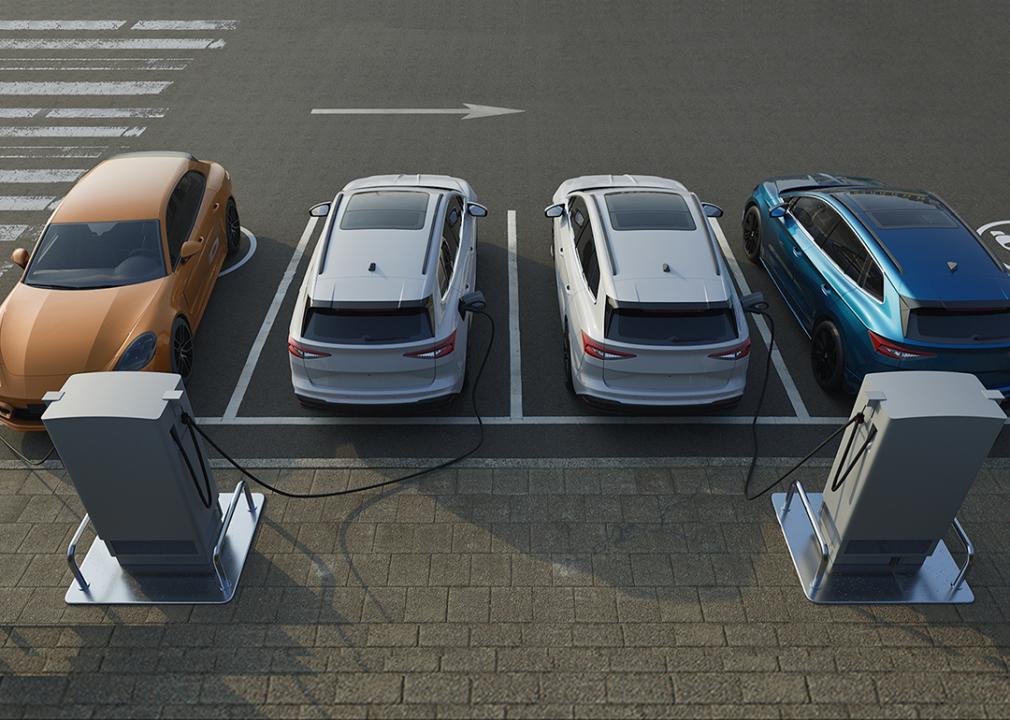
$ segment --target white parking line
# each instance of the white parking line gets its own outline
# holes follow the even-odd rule
[[[246,253],[241,259],[230,266],[224,269],[219,273],[219,277],[225,276],[244,266],[252,257],[255,253],[257,248],[257,240],[254,234],[242,226],[241,231],[247,238],[249,243],[249,247]]]
[[[32,184],[37,183],[60,183],[73,182],[85,173],[85,169],[32,169],[30,170],[0,170],[0,183]]]
[[[113,118],[140,118],[147,119],[164,117],[168,110],[167,108],[59,108],[49,110],[45,117],[49,118],[70,119]]]
[[[510,417],[519,418],[523,416],[522,379],[519,310],[519,296],[517,258],[517,240],[516,211],[510,209],[507,213],[508,266],[509,345],[510,349]]]
[[[223,39],[205,38],[165,38],[95,39],[82,38],[68,39],[22,39],[0,38],[0,49],[23,50],[182,50],[217,49],[224,47],[226,43]]]
[[[24,119],[33,117],[38,114],[41,110],[40,108],[0,108],[0,118],[8,119],[9,118]]]
[[[0,82],[0,95],[23,96],[83,96],[100,95],[111,96],[134,95],[151,95],[158,94],[171,85],[172,81],[87,82],[76,82],[49,81],[45,82]]]
[[[117,30],[127,23],[122,20],[9,20],[0,22],[0,30],[39,31],[51,30],[64,31],[90,31]]]
[[[203,31],[210,30],[234,30],[238,24],[238,20],[141,20],[134,24],[130,29],[141,31],[166,31],[189,30]]]
[[[0,211],[39,211],[49,209],[51,204],[54,208],[58,198],[49,196],[0,196]]]
[[[145,131],[147,127],[103,126],[40,126],[36,127],[0,126],[0,137],[22,138],[39,137],[87,137],[92,138],[115,137],[138,137]]]
[[[310,217],[296,248],[282,277],[240,375],[224,414],[223,418],[235,418],[245,395],[270,331],[296,272],[300,261],[312,236],[318,220],[318,217]]]
[[[777,345],[772,352],[772,362],[779,376],[792,407],[798,418],[802,420],[810,420],[811,416],[787,367]],[[710,221],[724,255],[742,293],[746,295],[752,291],[718,221],[713,217]],[[770,344],[771,337],[769,327],[764,317],[755,314],[754,321],[766,347]]]
[[[27,158],[45,158],[92,159],[99,158],[107,150],[109,146],[0,146],[0,158],[16,158],[20,159]]]
[[[27,229],[28,225],[6,225],[0,224],[0,242],[10,242],[17,241]]]
[[[312,416],[241,416],[229,416],[226,411],[225,416],[197,418],[199,424],[226,426],[468,426],[477,424],[476,418],[461,416],[439,417],[431,416],[392,417]],[[482,418],[483,424],[493,426],[597,425],[688,425],[749,426],[754,418],[747,416],[601,416],[533,416],[513,417],[499,416]],[[758,420],[758,425],[771,426],[824,425],[841,425],[847,418],[832,417],[760,416]]]
[[[0,71],[122,71],[126,70],[139,71],[177,71],[184,70],[193,58],[33,58],[16,57],[12,58],[0,58]]]

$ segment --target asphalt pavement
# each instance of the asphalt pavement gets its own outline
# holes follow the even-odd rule
[[[851,173],[935,191],[953,205],[1010,263],[1010,226],[1006,75],[1010,52],[1004,40],[1010,6],[994,3],[779,3],[760,8],[747,3],[338,2],[259,3],[179,1],[167,8],[112,1],[70,5],[50,0],[5,0],[0,24],[0,253],[33,243],[50,207],[71,185],[74,174],[121,150],[179,149],[221,162],[232,174],[243,226],[255,237],[255,254],[219,281],[196,340],[196,373],[187,387],[197,412],[214,436],[236,456],[278,458],[452,457],[478,437],[468,394],[442,407],[372,413],[324,413],[301,408],[291,393],[285,338],[296,291],[318,232],[306,234],[308,205],[330,198],[352,178],[385,173],[443,173],[467,178],[491,212],[479,225],[478,285],[486,294],[497,331],[477,400],[486,418],[485,457],[647,457],[748,455],[752,448],[748,422],[758,412],[762,456],[800,457],[849,413],[851,398],[827,396],[814,382],[808,365],[808,342],[764,273],[743,258],[739,220],[747,196],[760,178],[813,170]],[[706,413],[605,415],[581,403],[565,389],[546,206],[560,181],[583,174],[628,172],[673,177],[726,211],[719,226],[740,268],[739,283],[764,292],[771,303],[782,367],[773,369],[765,402],[758,408],[758,390],[768,347],[756,341],[747,395],[737,409]],[[464,103],[523,111],[465,120]],[[311,114],[314,108],[400,110],[397,114]],[[478,323],[470,347],[475,362],[489,339],[489,327]],[[18,280],[10,263],[0,266],[0,294]],[[45,449],[44,437],[15,438],[31,454]],[[515,276],[510,275],[509,213],[514,212]],[[292,283],[278,292],[304,236]],[[1010,455],[1010,437],[1004,432],[993,455]],[[509,303],[510,277],[517,285],[518,306]],[[282,303],[272,323],[270,309],[276,297]]]

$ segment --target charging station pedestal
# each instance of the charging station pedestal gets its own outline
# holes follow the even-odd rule
[[[72,540],[66,557],[75,578],[65,596],[67,604],[140,604],[225,603],[232,600],[266,502],[263,495],[250,493],[243,480],[231,493],[220,493],[198,434],[182,422],[182,414],[193,415],[180,375],[149,372],[106,372],[71,375],[60,391],[47,393],[43,400],[49,405],[41,418],[87,511]],[[76,548],[89,523],[98,533],[83,563],[77,565]]]
[[[1007,419],[999,404],[1004,399],[1001,392],[986,390],[976,377],[965,373],[906,371],[866,375],[849,419],[861,414],[864,419],[846,429],[822,493],[807,493],[799,481],[794,481],[785,492],[772,495],[772,503],[807,598],[817,604],[892,604],[971,603],[975,598],[965,580],[974,556],[974,547],[955,516]],[[952,527],[966,550],[966,562],[959,567],[942,539]]]

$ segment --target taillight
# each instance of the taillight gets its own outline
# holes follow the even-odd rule
[[[592,339],[583,331],[581,334],[584,352],[589,356],[599,360],[615,360],[635,357],[635,354],[615,350],[607,347],[603,344]]]
[[[405,357],[425,359],[438,359],[446,356],[454,352],[455,346],[456,333],[454,330],[453,333],[441,342],[431,347],[416,351],[404,353]]]
[[[305,360],[317,359],[330,356],[330,354],[316,350],[309,349],[290,337],[288,338],[288,351],[293,356]]]
[[[885,339],[871,331],[868,331],[874,350],[878,353],[889,358],[899,360],[909,360],[935,357],[935,353],[925,351],[915,350],[897,344],[889,340]]]
[[[744,342],[729,349],[710,354],[709,357],[714,359],[733,360],[738,360],[746,357],[750,354],[751,348],[751,341],[748,337]]]

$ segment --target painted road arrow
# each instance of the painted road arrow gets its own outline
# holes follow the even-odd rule
[[[524,112],[525,110],[463,103],[465,108],[317,108],[311,109],[311,114],[326,115],[462,115],[462,120],[511,114]]]

